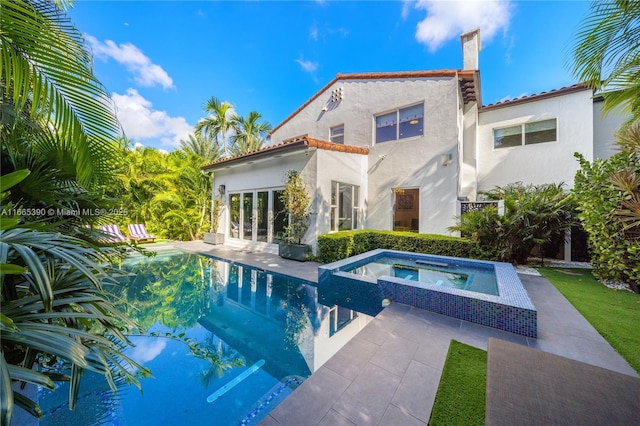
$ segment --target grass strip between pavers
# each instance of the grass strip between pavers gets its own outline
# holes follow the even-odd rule
[[[628,291],[611,289],[598,282],[589,270],[558,268],[540,268],[539,272],[553,284],[563,295],[635,370],[640,373],[640,333],[637,328],[640,323],[640,295]]]
[[[448,352],[431,415],[429,425],[484,425],[485,415],[487,358],[486,351],[452,340]]]

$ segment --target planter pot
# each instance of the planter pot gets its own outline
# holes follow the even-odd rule
[[[292,244],[284,242],[279,242],[279,255],[283,258],[304,262],[308,257],[311,252],[311,246],[306,244]]]
[[[225,239],[225,235],[220,233],[205,233],[204,236],[204,242],[209,244],[218,245],[224,244]]]

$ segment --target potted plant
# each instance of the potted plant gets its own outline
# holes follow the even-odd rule
[[[283,205],[283,213],[289,216],[289,224],[284,227],[284,238],[279,244],[279,255],[284,258],[302,261],[306,261],[311,251],[311,246],[307,244],[303,244],[302,240],[309,226],[311,199],[307,191],[299,171],[291,170],[286,173],[286,183],[285,188],[281,195],[280,199]]]
[[[217,233],[222,212],[222,201],[220,197],[215,197],[213,203],[211,218],[211,232],[204,233],[204,241],[205,243],[217,245],[218,244],[224,244],[225,238],[224,233]]]

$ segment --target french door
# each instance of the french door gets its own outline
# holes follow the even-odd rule
[[[281,190],[254,190],[233,193],[229,194],[229,209],[230,213],[229,230],[229,236],[240,240],[269,243],[276,242],[282,235],[287,218],[282,212],[282,204],[280,200]]]

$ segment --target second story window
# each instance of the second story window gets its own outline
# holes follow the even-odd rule
[[[528,145],[547,142],[553,142],[557,141],[557,119],[551,119],[526,123],[499,129],[493,129],[494,139],[494,148],[501,148]]]
[[[375,139],[376,143],[396,140],[418,136],[422,136],[424,132],[423,120],[424,116],[424,104],[419,104],[404,108],[388,113],[376,116],[375,118],[376,124],[376,130]]]
[[[344,124],[343,124],[330,128],[330,142],[344,144]]]

